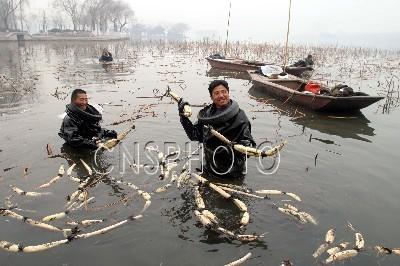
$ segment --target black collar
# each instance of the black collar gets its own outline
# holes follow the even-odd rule
[[[66,111],[68,115],[76,117],[81,120],[86,121],[91,123],[95,123],[99,122],[102,118],[102,116],[98,111],[97,109],[92,106],[88,104],[86,110],[82,110],[74,104],[71,103],[66,106]]]
[[[239,106],[237,102],[230,99],[231,103],[228,107],[227,107],[222,110],[215,112],[216,107],[212,104],[206,107],[199,112],[198,117],[199,122],[205,124],[211,124],[209,125],[223,123],[229,120],[238,114],[239,110]]]

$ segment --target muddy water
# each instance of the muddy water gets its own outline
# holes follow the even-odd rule
[[[136,128],[116,151],[98,155],[98,170],[114,170],[88,192],[97,199],[88,209],[75,212],[69,216],[74,220],[105,218],[108,225],[140,212],[144,202],[138,195],[113,207],[96,208],[132,195],[130,190],[109,180],[110,176],[133,182],[144,190],[150,192],[167,182],[158,180],[158,174],[136,173],[124,167],[122,153],[134,157],[137,163],[150,163],[143,153],[143,146],[150,140],[161,146],[168,141],[182,147],[189,142],[180,125],[176,105],[166,98],[147,98],[162,94],[167,85],[192,103],[200,105],[209,101],[207,85],[214,78],[224,78],[230,83],[232,99],[237,100],[252,122],[253,135],[257,143],[267,140],[273,145],[287,139],[288,145],[282,150],[278,172],[269,176],[257,171],[258,161],[249,159],[247,177],[242,184],[255,189],[277,189],[296,193],[302,197],[302,202],[293,204],[315,216],[319,222],[318,226],[304,225],[278,212],[271,203],[282,205],[287,197],[275,197],[270,200],[243,199],[249,207],[250,223],[244,233],[268,233],[262,242],[244,244],[226,239],[200,226],[193,214],[195,207],[190,186],[178,189],[174,186],[164,193],[152,195],[152,204],[142,219],[128,224],[110,233],[85,240],[78,240],[46,252],[34,254],[11,254],[0,250],[1,265],[128,265],[222,265],[250,252],[254,253],[247,265],[279,265],[282,260],[289,259],[296,265],[318,265],[319,261],[312,258],[311,254],[322,243],[326,230],[335,227],[337,232],[337,242],[348,241],[354,243],[354,234],[347,225],[348,221],[365,236],[367,249],[345,265],[399,265],[399,256],[378,257],[370,248],[377,244],[393,247],[400,246],[398,228],[400,218],[398,169],[399,131],[399,110],[393,107],[388,111],[377,104],[345,117],[309,112],[271,99],[242,76],[225,72],[211,71],[199,49],[180,46],[170,46],[123,43],[34,43],[19,47],[15,44],[1,44],[0,73],[21,82],[30,82],[29,89],[0,91],[0,193],[2,202],[7,196],[22,209],[19,213],[36,219],[63,210],[66,196],[76,189],[76,184],[64,177],[46,190],[54,194],[40,198],[27,198],[12,194],[9,185],[16,185],[26,190],[33,190],[53,177],[61,163],[67,165],[82,158],[94,166],[93,154],[67,149],[57,134],[65,107],[74,88],[83,88],[88,92],[91,102],[103,105],[103,126],[120,131],[130,126],[131,122],[114,123],[134,116]],[[341,79],[354,88],[373,94],[384,89],[387,79],[400,72],[398,67],[369,72],[370,76],[362,77],[356,75],[361,68],[353,67],[352,73],[336,65],[322,64],[315,77],[321,78],[328,73],[337,73],[332,79]],[[30,245],[62,239],[62,235],[34,228],[7,217],[0,217],[0,240]],[[237,227],[240,213],[228,202],[205,190],[206,205],[220,217],[224,226],[233,229]],[[102,66],[97,61],[97,56],[106,44],[116,57],[116,65]],[[386,66],[388,58],[363,58],[375,66]],[[48,158],[45,147],[49,142],[54,154],[62,154],[69,158]],[[87,174],[81,166],[74,171],[75,176],[83,177]],[[60,227],[66,227],[65,220],[53,222]],[[86,232],[102,227],[82,228]],[[195,115],[200,108],[193,108]],[[192,142],[192,150],[198,143]],[[28,175],[22,172],[28,167]],[[399,81],[394,79],[396,89]]]

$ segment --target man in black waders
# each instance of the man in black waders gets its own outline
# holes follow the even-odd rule
[[[221,178],[239,178],[244,176],[246,158],[244,154],[236,152],[232,148],[227,146],[211,134],[205,126],[210,126],[235,144],[239,144],[251,147],[255,147],[256,145],[251,134],[251,125],[244,111],[240,109],[238,103],[230,99],[228,82],[222,80],[215,80],[210,83],[208,90],[213,103],[202,109],[198,115],[198,121],[193,125],[191,121],[186,117],[182,115],[184,106],[189,104],[181,99],[178,104],[181,123],[187,135],[191,141],[198,141],[204,144],[204,162],[203,169],[206,174]]]
[[[92,105],[88,104],[88,98],[85,90],[80,89],[76,89],[72,92],[71,99],[71,103],[66,106],[66,115],[63,120],[59,133],[59,136],[65,140],[67,144],[75,148],[96,149],[98,148],[97,144],[101,141],[107,138],[116,138],[118,133],[113,130],[108,130],[100,127],[99,123],[102,119],[102,115]]]

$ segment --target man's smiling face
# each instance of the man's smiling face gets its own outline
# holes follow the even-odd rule
[[[213,102],[217,108],[222,108],[226,107],[229,103],[230,102],[229,91],[222,85],[217,85],[212,91],[211,98]]]
[[[72,103],[76,105],[76,106],[82,110],[86,110],[88,103],[88,98],[86,93],[78,93],[77,97],[74,99]]]

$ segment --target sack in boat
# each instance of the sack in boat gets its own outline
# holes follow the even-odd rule
[[[218,53],[214,54],[213,54],[209,56],[209,58],[214,59],[225,59],[225,56],[222,55]]]
[[[337,97],[345,97],[354,95],[353,89],[352,88],[347,86],[347,85],[340,84],[338,85],[337,85],[331,89],[331,95]]]
[[[311,81],[309,82],[305,85],[304,91],[310,92],[314,94],[320,94],[321,89],[321,85],[317,83]]]
[[[262,74],[270,78],[278,78],[278,75],[282,73],[283,71],[283,70],[280,66],[272,65],[265,65],[260,67],[261,71]]]

